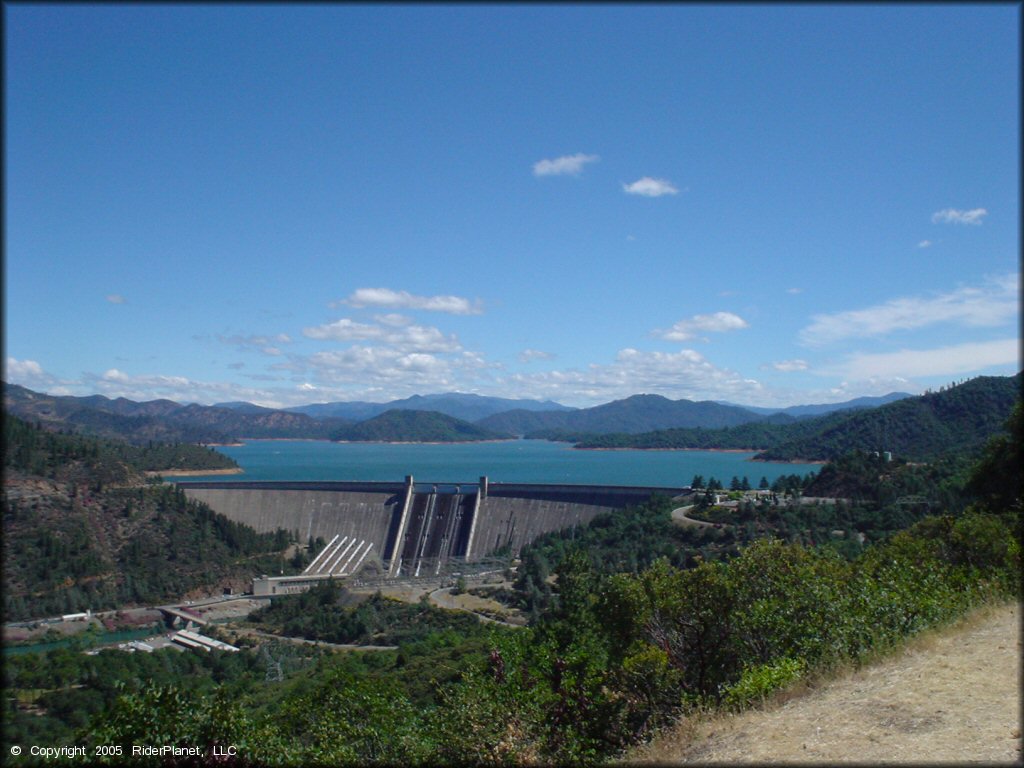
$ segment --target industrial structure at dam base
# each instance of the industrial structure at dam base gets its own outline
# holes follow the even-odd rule
[[[364,568],[389,578],[414,578],[439,575],[480,562],[497,553],[517,557],[522,547],[544,533],[585,525],[600,513],[646,502],[653,496],[677,497],[691,493],[691,488],[491,483],[483,476],[477,484],[416,483],[411,475],[402,482],[177,482],[187,497],[205,503],[215,511],[260,532],[289,531],[298,542],[327,541],[302,575],[256,578],[253,584],[253,596],[270,596],[303,591],[325,579],[352,576]]]

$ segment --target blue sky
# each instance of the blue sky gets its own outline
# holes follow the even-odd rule
[[[5,5],[5,380],[47,392],[209,403],[242,399],[274,407],[340,400],[385,400],[450,390],[589,406],[640,392],[768,406],[837,401],[900,390],[915,393],[977,375],[1010,375],[1020,370],[1020,7],[1016,5],[308,5],[11,5]]]

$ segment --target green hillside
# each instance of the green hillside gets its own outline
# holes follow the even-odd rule
[[[289,542],[287,533],[261,534],[211,511],[208,506],[189,500],[173,486],[147,483],[141,472],[145,468],[194,467],[197,462],[179,461],[178,451],[204,459],[213,452],[197,446],[158,446],[142,448],[79,436],[52,433],[7,415],[4,426],[3,578],[5,616],[11,620],[180,599],[183,594],[196,589],[214,589],[230,583],[239,585],[256,573],[281,567],[281,553]]]
[[[133,472],[146,472],[238,469],[237,463],[229,457],[211,448],[187,443],[149,443],[141,446],[129,444],[119,440],[96,438],[53,432],[9,414],[5,414],[4,429],[6,451],[4,459],[5,466],[44,476],[52,477],[58,464],[64,459],[80,460],[95,477],[111,480],[124,481],[129,480]]]
[[[962,384],[917,397],[909,398],[870,410],[853,412],[836,423],[827,423],[813,433],[784,439],[756,457],[767,460],[830,459],[856,451],[886,451],[909,460],[928,461],[948,452],[976,453],[992,435],[1001,432],[1015,404],[1021,397],[1021,374],[1011,377],[979,377]]]
[[[229,443],[245,437],[324,439],[348,422],[341,419],[315,419],[305,414],[266,409],[242,410],[193,404],[183,405],[165,399],[141,403],[122,398],[112,399],[97,395],[87,397],[57,396],[36,392],[13,384],[4,384],[4,407],[6,411],[33,423],[38,422],[52,429],[120,440],[139,445],[151,442],[182,443]]]
[[[927,461],[951,451],[975,454],[991,436],[1000,432],[1021,394],[1021,378],[1019,374],[1013,377],[982,377],[933,393],[903,399],[871,409],[842,411],[786,423],[754,422],[722,429],[685,428],[660,430],[639,434],[582,434],[565,431],[548,431],[548,438],[576,442],[578,448],[708,449],[740,449],[761,451],[755,458],[778,461],[834,459],[852,452],[887,451],[910,461]]]
[[[680,428],[721,428],[768,420],[768,417],[754,413],[744,408],[707,401],[671,400],[660,395],[640,394],[594,407],[570,411],[538,412],[519,409],[493,415],[477,422],[481,426],[501,431],[524,435],[529,438],[551,439],[553,435],[568,433],[582,433],[595,434],[620,433],[635,434],[657,429]],[[771,421],[792,421],[790,417],[771,418]]]
[[[394,409],[368,420],[340,430],[333,435],[332,439],[339,441],[362,442],[467,442],[500,439],[508,439],[508,435],[483,428],[462,420],[436,412]]]

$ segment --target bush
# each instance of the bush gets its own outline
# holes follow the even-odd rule
[[[762,702],[772,693],[786,687],[803,676],[806,666],[804,660],[785,657],[771,663],[746,668],[738,681],[734,684],[726,687],[723,692],[723,703],[728,709],[739,710],[752,704]]]

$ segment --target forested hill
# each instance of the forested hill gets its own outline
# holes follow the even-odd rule
[[[1001,432],[1015,404],[1021,397],[1022,374],[1011,377],[979,377],[956,386],[896,402],[870,410],[851,413],[834,424],[826,423],[819,431],[782,440],[756,457],[768,460],[830,459],[856,451],[886,451],[911,460],[929,460],[951,451],[973,453],[981,449],[989,438]]]
[[[575,409],[550,401],[524,400],[477,395],[466,393],[446,393],[442,394],[417,395],[384,403],[356,401],[323,403],[289,407],[286,411],[306,414],[315,418],[338,417],[354,421],[364,421],[390,410],[410,410],[439,412],[465,421],[476,422],[492,415],[515,409],[527,411],[570,411]],[[249,408],[255,407],[245,404]]]
[[[464,442],[499,439],[508,439],[509,435],[483,428],[462,420],[436,412],[394,409],[363,422],[344,428],[333,435],[333,440],[357,442]]]
[[[658,429],[679,428],[725,428],[753,422],[791,422],[793,417],[759,415],[739,406],[725,405],[709,401],[672,400],[658,395],[641,394],[593,407],[574,411],[554,412],[509,411],[480,420],[479,424],[488,428],[534,438],[549,438],[554,435],[567,432],[599,434],[604,433],[636,434]]]
[[[910,461],[929,460],[951,451],[974,453],[991,437],[1001,431],[1014,405],[1021,397],[1021,374],[1011,377],[980,377],[938,392],[904,399],[868,410],[843,411],[783,424],[762,422],[745,424],[724,429],[669,429],[640,434],[589,435],[552,433],[550,437],[576,442],[578,448],[707,449],[741,449],[761,451],[756,458],[767,460],[830,460],[855,451],[888,451]]]
[[[58,396],[35,392],[16,385],[4,384],[4,409],[31,422],[38,422],[53,428],[124,440],[137,444],[145,444],[150,441],[200,443],[228,443],[243,437],[326,439],[349,421],[341,419],[316,419],[304,414],[265,409],[248,410],[196,405],[183,405],[167,400],[136,402],[123,398],[110,399],[99,395],[88,397]]]
[[[44,477],[54,477],[59,468],[66,470],[70,462],[78,462],[87,473],[106,482],[123,482],[140,481],[139,473],[148,472],[239,469],[237,463],[229,457],[211,448],[187,443],[149,443],[143,446],[131,445],[122,441],[53,432],[9,414],[4,414],[4,466]]]
[[[282,552],[289,543],[288,533],[260,534],[188,499],[172,485],[146,483],[141,470],[168,464],[180,465],[176,455],[218,455],[200,446],[154,446],[144,448],[103,440],[51,432],[5,414],[4,437],[3,575],[5,616],[10,620],[177,599],[192,590],[217,591],[227,584],[240,586],[254,574],[280,568]]]

